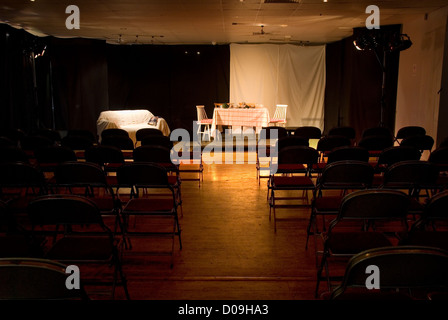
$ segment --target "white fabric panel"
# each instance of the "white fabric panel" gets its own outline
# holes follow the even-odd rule
[[[230,44],[230,103],[237,103],[242,102],[260,104],[269,109],[272,118],[276,104],[287,104],[287,126],[317,126],[323,131],[324,117],[325,67],[325,46],[310,46],[306,47],[291,45],[259,44]]]

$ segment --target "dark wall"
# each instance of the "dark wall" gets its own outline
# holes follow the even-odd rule
[[[381,105],[383,78],[382,66],[383,58],[383,50],[377,50],[378,57],[373,50],[358,51],[352,43],[357,36],[358,30],[354,29],[354,36],[327,45],[327,57],[326,66],[327,70],[325,102],[325,134],[330,129],[337,126],[350,126],[355,128],[357,133],[357,141],[361,136],[363,131],[367,128],[383,125],[394,131],[396,100],[396,94],[398,78],[399,52],[387,53],[386,60],[386,73],[383,116],[381,118]],[[395,25],[381,28],[382,32],[389,33],[400,32],[401,26]]]

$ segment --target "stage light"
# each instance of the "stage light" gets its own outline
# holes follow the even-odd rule
[[[398,35],[395,35],[395,36],[392,40],[389,45],[389,51],[402,51],[407,49],[411,47],[412,46],[412,42],[407,34],[402,34]]]

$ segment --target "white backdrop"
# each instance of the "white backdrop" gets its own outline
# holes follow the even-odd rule
[[[237,103],[242,102],[260,104],[269,109],[271,118],[274,114],[276,104],[287,104],[287,126],[317,126],[323,131],[324,117],[325,67],[325,46],[306,46],[263,44],[230,44],[230,103]]]

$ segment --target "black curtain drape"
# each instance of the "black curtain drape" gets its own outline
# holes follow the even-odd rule
[[[85,39],[65,39],[51,38],[49,42],[48,54],[51,60],[51,66],[47,65],[47,70],[51,70],[52,87],[54,103],[56,127],[57,130],[78,129],[86,129],[96,133],[96,121],[100,112],[109,108],[108,83],[107,48],[105,41]],[[46,88],[47,93],[49,89],[47,83],[42,83],[42,87]],[[48,109],[50,111],[51,101],[47,101]]]
[[[15,29],[6,25],[0,25],[0,126],[3,128],[18,128],[27,132],[38,127],[39,123],[39,119],[33,69],[33,49],[35,37],[24,31]]]
[[[188,46],[184,45],[172,46],[143,45],[125,46],[119,46],[109,45],[108,52],[109,99],[111,109],[147,109],[157,116],[164,117],[171,129],[178,128],[183,128],[191,132],[193,120],[197,120],[196,105],[205,105],[207,112],[211,117],[214,102],[229,100],[230,47],[226,45],[206,46]]]
[[[394,131],[399,59],[399,52],[386,53],[386,73],[384,97],[385,108],[381,120],[381,104],[383,77],[382,66],[383,55],[381,49],[378,50],[378,58],[373,50],[358,51],[353,43],[359,32],[364,30],[355,29],[353,36],[327,45],[327,58],[326,63],[327,71],[325,101],[325,134],[333,127],[342,126],[349,126],[354,127],[357,133],[357,142],[361,137],[362,133],[365,129],[382,125]],[[393,33],[401,31],[401,25],[381,26],[381,32]]]

